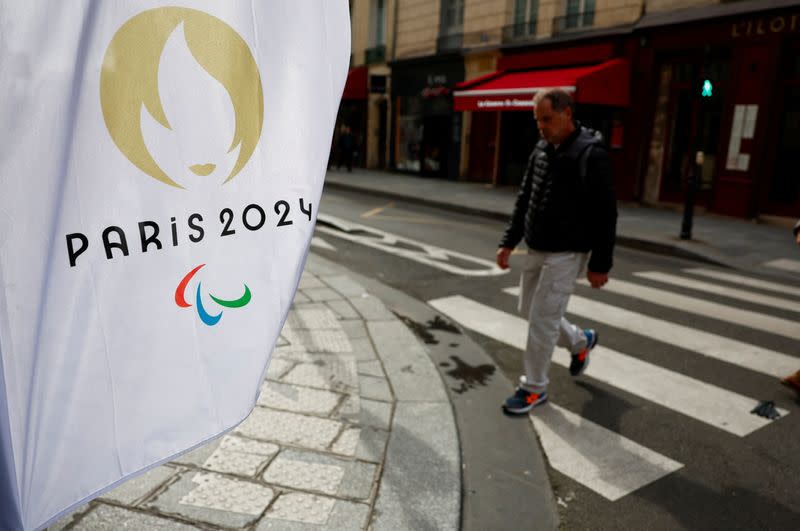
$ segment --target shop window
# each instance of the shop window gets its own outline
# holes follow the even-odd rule
[[[397,158],[396,165],[397,169],[406,171],[417,172],[421,171],[422,144],[424,132],[424,125],[421,100],[416,97],[403,97],[399,99],[397,139]]]

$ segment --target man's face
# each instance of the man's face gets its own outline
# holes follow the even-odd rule
[[[534,114],[541,137],[551,144],[561,144],[573,130],[572,115],[572,110],[568,107],[561,111],[555,111],[552,107],[552,103],[548,97],[539,102],[534,111]]]

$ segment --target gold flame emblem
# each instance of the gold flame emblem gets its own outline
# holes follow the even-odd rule
[[[146,174],[163,183],[179,188],[183,188],[160,167],[147,147],[142,131],[142,111],[146,111],[157,123],[167,129],[172,129],[162,105],[158,84],[159,67],[165,46],[170,36],[182,24],[187,46],[196,62],[228,92],[235,115],[235,129],[228,154],[238,149],[238,156],[224,182],[232,180],[247,163],[260,139],[264,112],[262,85],[257,65],[247,44],[236,31],[220,19],[198,10],[175,7],[166,7],[145,11],[128,20],[114,35],[104,56],[100,79],[100,98],[105,124],[115,144],[128,160]],[[213,163],[190,165],[190,170],[197,175],[209,175],[216,167]]]

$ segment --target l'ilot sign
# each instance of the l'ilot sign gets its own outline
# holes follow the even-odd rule
[[[349,8],[345,0],[274,1],[184,2],[180,7],[156,0],[144,6],[132,2],[48,3],[11,0],[11,8],[0,10],[1,115],[6,125],[0,133],[0,295],[0,530],[39,530],[112,487],[230,430],[250,413],[300,277],[314,227],[333,128],[350,58]]]

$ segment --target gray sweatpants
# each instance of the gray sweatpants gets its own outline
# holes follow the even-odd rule
[[[550,253],[530,250],[525,256],[520,281],[519,312],[528,318],[529,327],[524,362],[525,375],[520,380],[521,385],[532,392],[539,393],[546,390],[549,382],[548,375],[552,354],[556,345],[567,348],[571,353],[577,353],[586,347],[586,338],[582,330],[566,320],[564,316],[569,298],[574,290],[576,280],[585,270],[588,259],[587,253],[574,253],[570,252]]]

